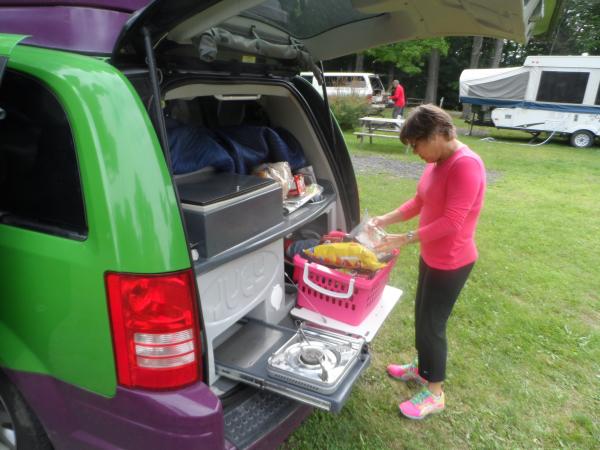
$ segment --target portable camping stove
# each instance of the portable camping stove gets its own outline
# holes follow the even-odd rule
[[[274,377],[316,392],[327,394],[334,392],[345,375],[354,365],[360,357],[365,344],[365,340],[336,334],[321,330],[314,330],[300,326],[296,334],[268,358],[267,369],[270,376]]]

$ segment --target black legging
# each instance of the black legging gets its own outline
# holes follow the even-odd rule
[[[447,353],[446,326],[453,307],[473,267],[474,263],[452,270],[440,270],[429,267],[421,257],[419,267],[419,275],[415,303],[415,344],[418,354],[419,373],[422,377],[431,382],[442,382],[445,378]]]

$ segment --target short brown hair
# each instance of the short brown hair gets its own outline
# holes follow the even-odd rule
[[[413,110],[403,125],[400,134],[400,138],[403,143],[408,144],[420,140],[427,140],[436,135],[441,135],[449,140],[456,137],[456,130],[449,114],[440,108],[432,104],[426,104],[419,106]]]

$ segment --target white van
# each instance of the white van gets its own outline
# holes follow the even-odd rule
[[[385,108],[387,98],[383,84],[378,75],[371,73],[343,72],[325,72],[324,76],[327,89],[327,95],[331,97],[336,96],[351,95],[355,95],[367,98],[370,104],[373,109],[381,110]],[[322,92],[322,88],[318,81],[311,72],[302,72],[301,76],[311,83],[320,92]]]

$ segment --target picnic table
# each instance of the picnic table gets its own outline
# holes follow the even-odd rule
[[[361,126],[361,131],[352,133],[355,134],[362,144],[364,137],[369,137],[369,143],[372,143],[372,137],[391,138],[398,139],[400,130],[405,120],[401,118],[396,119],[376,117],[363,117],[359,119]]]

